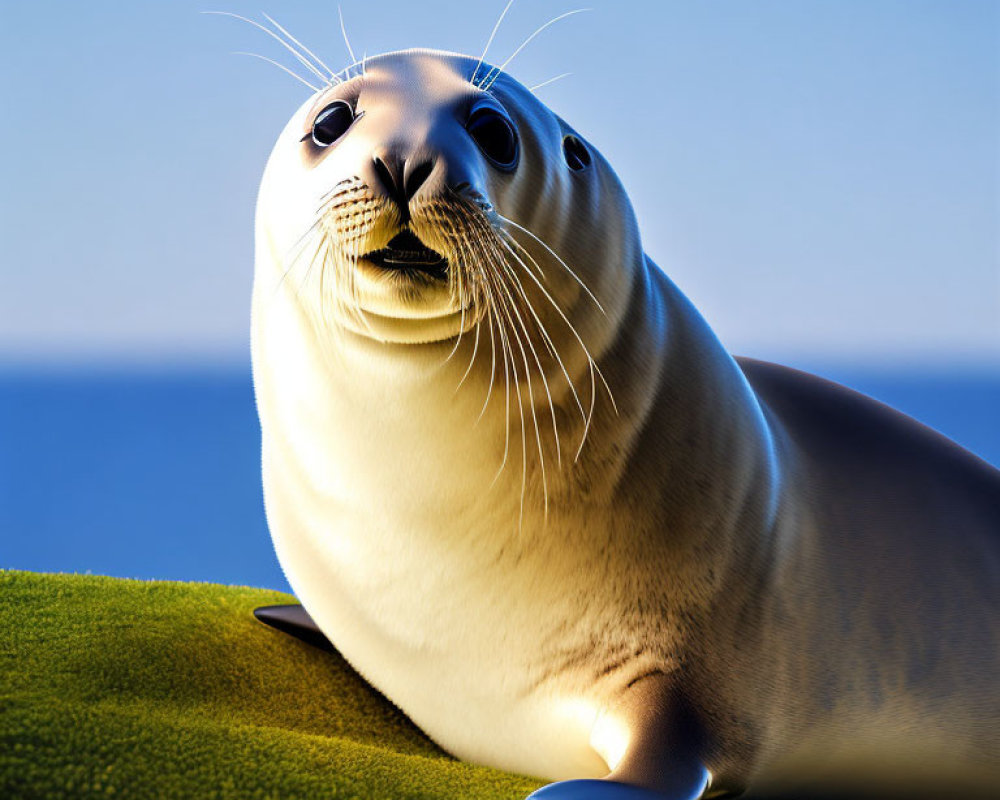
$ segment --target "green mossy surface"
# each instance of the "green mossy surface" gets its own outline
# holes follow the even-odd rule
[[[0,571],[0,797],[245,798],[356,798],[362,800],[417,798],[521,798],[541,784],[531,779],[456,761],[442,752],[342,660],[261,625],[251,615],[258,605],[295,602],[291,596],[274,591],[209,584],[137,581],[104,577]]]

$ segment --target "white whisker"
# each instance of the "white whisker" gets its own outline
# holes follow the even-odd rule
[[[551,247],[531,231],[510,219],[498,214],[499,219],[505,223],[509,224],[528,235],[539,244],[571,275],[597,306],[600,311],[606,316],[606,312],[603,306],[593,293],[582,280]]]
[[[476,86],[476,80],[479,70],[482,66],[483,62],[500,26],[508,11],[513,4],[514,0],[509,0],[493,28],[474,72],[471,81],[472,85]]]
[[[572,72],[565,72],[533,86],[529,87],[529,90],[534,93],[535,91],[571,75],[572,75]]]
[[[591,387],[590,410],[586,416],[585,427],[574,460],[578,460],[590,429],[596,394],[596,387],[594,383],[594,372],[598,375],[607,392],[613,408],[617,414],[617,406],[609,386],[602,372],[583,341],[580,335],[556,301],[540,281],[535,277],[531,271],[526,269],[526,272],[532,279],[568,327],[587,357],[591,375]],[[530,259],[530,254],[508,233],[509,241],[518,247]]]
[[[551,396],[537,352],[531,342],[529,334],[509,288],[498,274],[498,282],[502,287],[509,302],[508,319],[512,311],[516,319],[517,325],[510,319],[517,343],[522,358],[528,390],[528,404],[534,427],[542,481],[543,497],[544,519],[548,518],[548,501],[547,478],[543,448],[535,406],[533,387],[530,373],[531,371],[524,345],[526,343],[533,354],[541,375],[552,414],[553,425],[555,425],[555,417]],[[558,432],[556,428],[556,440],[558,445]],[[525,334],[522,341],[521,333]]]
[[[533,315],[551,354],[557,362],[565,378],[576,405],[581,415],[581,419],[586,420],[586,413],[574,383],[569,374],[568,370],[558,352],[548,333],[534,309],[529,302],[529,307]],[[512,249],[507,241],[501,239],[502,244],[506,247],[514,258],[537,284],[537,280],[531,273],[530,269],[524,263],[520,256]],[[550,303],[556,303],[552,297],[546,296]],[[541,287],[543,292],[548,293]]]
[[[497,333],[501,346],[501,353],[503,357],[505,388],[504,414],[505,424],[505,437],[504,450],[500,465],[492,481],[491,486],[496,483],[507,462],[509,453],[510,427],[510,413],[511,409],[510,396],[510,371],[512,363],[508,358],[508,354],[512,353],[505,331],[502,318],[499,313],[497,298],[494,293],[492,306],[493,318],[497,324]]]
[[[340,76],[344,76],[342,80],[350,80],[350,71],[355,68],[361,66],[363,71],[367,67],[364,60],[361,61],[355,61],[342,69],[336,73],[336,77],[340,80]]]
[[[541,336],[546,349],[559,366],[567,380],[571,393],[580,405],[575,388],[561,359],[546,329],[534,307],[522,283],[507,261],[503,258],[503,267],[512,280],[525,308]],[[535,362],[538,366],[549,405],[558,464],[561,468],[562,463],[561,454],[561,443],[555,409],[555,402],[552,395],[547,375],[542,365],[536,349],[529,338],[529,342]]]
[[[490,319],[490,325],[489,329],[490,337],[491,358],[490,377],[484,402],[476,421],[476,425],[480,421],[488,406],[491,398],[494,385],[496,364],[496,352],[492,319]],[[484,286],[485,300],[488,314],[492,314],[490,291],[488,286]]]
[[[338,14],[342,35],[348,50],[351,61],[356,64],[357,61],[347,33],[341,6],[338,4]]]
[[[331,80],[323,75],[310,61],[283,38],[270,29],[251,19],[231,12],[219,11],[204,11],[203,14],[230,17],[244,22],[263,32],[280,44],[287,50],[304,66],[325,84]]]
[[[320,89],[307,81],[293,71],[274,60],[256,53],[240,51],[235,51],[231,54],[253,57],[269,63],[278,68],[309,88],[316,94]]]
[[[449,362],[460,346],[464,333],[466,308],[464,300],[463,283],[463,271],[459,265],[453,265],[449,272],[449,291],[452,302],[458,302],[461,310],[458,336],[452,349],[446,358],[445,363]]]
[[[488,83],[484,80],[483,90],[487,92],[506,68],[523,49],[535,38],[546,29],[552,25],[562,20],[574,15],[585,12],[591,9],[583,8],[566,12],[552,19],[535,30],[495,71],[495,75]]]
[[[471,371],[475,362],[479,347],[481,325],[479,320],[475,324],[476,330],[473,349],[469,362],[456,388],[455,393],[461,388]],[[474,309],[479,306],[475,303],[473,305]]]
[[[520,313],[508,287],[504,285],[505,291],[512,302],[512,307],[539,372],[550,410],[557,455],[557,461],[561,467],[561,448],[555,411],[555,406],[548,382],[546,374],[525,322]],[[537,325],[542,328],[541,323],[520,281],[498,247],[492,241],[493,259],[513,282],[520,298]],[[539,438],[538,445],[543,477],[543,488],[545,492],[545,507],[547,518],[548,501],[547,488],[541,442]],[[530,372],[526,361],[525,368],[528,374],[529,396],[533,397],[530,379]],[[537,419],[535,419],[536,439],[539,435]],[[534,419],[534,405],[532,401],[532,413]]]
[[[510,364],[515,383],[514,392],[518,404],[521,438],[522,466],[520,499],[519,504],[518,531],[520,535],[523,524],[524,506],[527,484],[527,444],[524,413],[524,406],[521,391],[520,379],[513,349],[509,344],[509,333],[517,334],[516,329],[508,332],[508,345],[510,357]],[[500,303],[504,308],[504,312],[510,322],[510,315],[506,308],[506,302],[501,294],[499,297]]]
[[[328,73],[328,77],[323,79],[327,82],[336,79],[333,71],[317,56],[307,47],[290,33],[274,19],[266,13],[261,12],[262,16],[266,19],[279,31],[302,50],[307,55],[320,67]]]
[[[289,266],[283,271],[276,287],[276,291],[279,289],[293,267],[304,251],[308,238],[315,233],[320,226],[322,220],[318,217],[306,230],[286,251],[282,260],[288,262]],[[293,254],[296,250],[299,252]]]

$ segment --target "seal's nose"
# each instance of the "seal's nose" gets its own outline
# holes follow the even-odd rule
[[[398,205],[404,222],[409,221],[409,203],[434,170],[435,162],[430,159],[408,159],[388,154],[375,154],[373,158],[374,170],[386,193]]]

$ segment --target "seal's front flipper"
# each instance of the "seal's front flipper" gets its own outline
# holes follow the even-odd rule
[[[259,607],[253,610],[254,616],[261,622],[301,640],[315,647],[330,652],[337,651],[302,606],[298,604]]]
[[[543,787],[531,795],[527,800],[701,800],[740,792],[721,786],[713,786],[713,777],[703,761],[707,739],[698,715],[675,684],[675,678],[657,671],[631,684],[612,706],[604,709],[591,734],[591,746],[613,769],[604,779],[565,780]]]
[[[530,795],[526,800],[697,800],[702,797],[707,784],[707,772],[706,780],[678,793],[669,794],[611,780],[586,779],[562,781],[545,786]]]

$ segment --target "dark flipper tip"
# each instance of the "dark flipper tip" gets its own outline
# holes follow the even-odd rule
[[[252,611],[257,620],[280,631],[290,635],[319,649],[329,652],[337,651],[302,606],[297,604],[258,607]]]

